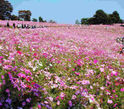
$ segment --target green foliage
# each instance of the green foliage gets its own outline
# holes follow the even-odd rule
[[[79,20],[77,20],[76,19],[75,24],[80,24]]]
[[[57,23],[55,21],[51,20],[50,19],[49,23]]]
[[[19,20],[19,17],[15,15],[11,15],[11,20]]]
[[[39,18],[39,22],[44,22],[43,18],[40,16]]]
[[[88,19],[88,24],[96,24],[95,18],[93,17],[92,17]]]
[[[10,3],[6,0],[0,0],[0,19],[5,20],[12,18],[11,17],[11,12],[13,11],[13,7],[12,7],[11,3]]]
[[[116,11],[114,11],[113,14],[112,14],[115,19],[115,22],[113,23],[119,23],[120,19],[119,13]]]
[[[106,24],[107,20],[107,14],[102,10],[97,10],[95,15],[94,16],[96,25],[97,24]]]
[[[37,22],[37,19],[35,18],[32,19],[33,22]]]
[[[22,20],[26,21],[30,21],[31,13],[31,11],[29,10],[20,10],[18,11],[19,17],[19,19]]]
[[[81,20],[81,24],[88,24],[88,18],[82,18]]]
[[[106,13],[102,10],[97,10],[94,16],[90,18],[82,18],[81,20],[81,24],[108,24],[119,23],[123,23],[123,22],[120,18],[119,13],[116,11],[115,10],[112,14],[108,14]]]

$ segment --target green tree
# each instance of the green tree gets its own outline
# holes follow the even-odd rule
[[[11,20],[19,20],[18,16],[14,15],[11,15]]]
[[[31,13],[31,11],[29,10],[20,10],[19,12],[18,10],[19,18],[20,20],[29,21],[30,21]]]
[[[55,21],[51,20],[50,19],[49,23],[57,23]]]
[[[4,20],[9,19],[11,18],[11,14],[13,10],[13,8],[11,4],[12,3],[10,3],[6,0],[0,0],[0,19]]]
[[[82,18],[81,20],[81,24],[88,24],[88,18]]]
[[[80,24],[79,20],[77,19],[75,22],[75,24]]]
[[[40,16],[39,18],[39,22],[44,22],[43,18]]]
[[[112,18],[110,13],[108,16],[107,14],[107,23],[105,24],[110,24],[110,25],[114,23],[113,20],[113,16]]]
[[[47,22],[45,19],[43,22]]]
[[[107,24],[107,18],[108,18],[106,13],[102,10],[97,10],[95,15],[94,16],[96,25],[97,24]]]
[[[92,18],[89,18],[87,22],[89,23],[87,24],[97,24],[96,19],[94,17],[90,17]]]
[[[33,22],[37,22],[37,19],[35,18],[32,19]]]
[[[120,23],[120,19],[121,20],[118,12],[116,11],[115,10],[112,14],[115,19],[115,22],[113,23]]]
[[[123,20],[121,18],[119,22],[119,23],[123,24]]]

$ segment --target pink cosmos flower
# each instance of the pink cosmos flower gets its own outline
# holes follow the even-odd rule
[[[57,105],[60,105],[60,101],[57,101]]]
[[[121,88],[120,91],[123,92],[124,92],[124,88]]]
[[[19,72],[18,77],[25,78],[27,76],[25,74],[21,73],[20,74]]]
[[[56,99],[57,101],[59,98],[59,96],[57,96]]]
[[[116,107],[117,106],[117,102],[116,104],[112,107]]]
[[[45,104],[48,104],[48,101],[44,101]]]
[[[117,91],[113,90],[113,94],[114,93]]]
[[[34,56],[37,56],[37,53],[34,53]]]
[[[86,85],[90,84],[90,81],[88,80],[84,80],[80,82],[82,83],[80,84]]]
[[[4,79],[4,75],[1,75],[1,79]]]
[[[78,77],[80,74],[79,72],[75,72],[75,73]]]
[[[73,71],[75,71],[74,67],[72,70]]]
[[[38,109],[41,109],[41,105],[39,103],[38,105]]]
[[[107,103],[112,104],[113,102],[113,101],[108,99]]]
[[[48,97],[49,100],[53,102],[53,98],[52,97]]]
[[[11,91],[8,89],[6,89],[6,93],[9,93]]]
[[[17,51],[17,53],[21,55],[23,53],[21,51]]]
[[[73,95],[72,97],[72,101],[73,100],[77,98],[76,95]]]
[[[9,70],[13,67],[10,65],[4,65],[4,67],[3,68],[7,70]]]
[[[117,76],[118,74],[118,72],[112,71],[111,74],[111,76]]]
[[[103,72],[104,72],[104,68],[100,68],[100,71]]]
[[[0,59],[4,58],[2,57],[4,56],[0,56]]]
[[[65,95],[62,91],[60,94],[61,99],[62,98],[66,96]]]
[[[95,65],[98,61],[99,60],[94,60]]]

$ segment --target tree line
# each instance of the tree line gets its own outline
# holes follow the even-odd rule
[[[123,23],[123,21],[120,17],[119,13],[116,11],[115,10],[112,14],[108,14],[104,12],[104,11],[100,9],[101,10],[97,10],[95,14],[94,13],[93,17],[89,18],[82,18],[81,20],[81,24],[87,24],[85,25],[92,24],[111,24],[109,25],[113,24],[118,23]],[[78,21],[76,19],[76,25]]]
[[[0,19],[3,20],[12,20],[27,21],[31,21],[31,17],[32,14],[30,10],[19,10],[18,12],[18,16],[14,15],[11,14],[13,10],[13,7],[9,1],[5,0],[0,0]],[[43,19],[40,15],[38,19],[34,18],[32,20],[34,22],[39,22],[37,21],[42,22],[46,22],[48,21],[44,20]],[[51,20],[48,22],[53,23],[57,23],[55,21]]]
[[[87,25],[92,24],[110,24],[119,23],[123,23],[124,21],[121,19],[120,18],[119,13],[116,11],[115,10],[112,14],[108,14],[106,13],[102,10],[97,10],[95,14],[94,13],[93,17],[89,18],[82,18],[81,20],[81,24],[87,24]],[[0,19],[3,20],[20,20],[27,21],[31,21],[31,17],[32,14],[30,10],[19,10],[18,12],[18,16],[14,15],[11,14],[13,10],[13,5],[12,7],[11,3],[6,0],[0,0]],[[34,22],[47,22],[46,20],[42,20],[44,19],[40,16],[38,19],[34,18],[32,20]],[[51,20],[48,22],[52,23],[56,23],[55,21]],[[75,23],[77,24],[80,24],[80,23],[77,19]]]

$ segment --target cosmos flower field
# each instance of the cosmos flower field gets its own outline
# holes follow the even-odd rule
[[[15,21],[15,24],[21,23],[25,23],[31,25],[35,25],[40,26],[44,25],[49,27],[42,28],[28,29],[8,28],[1,26],[0,29],[0,108],[3,109],[124,109],[124,54],[119,54],[119,50],[123,46],[115,41],[116,38],[124,36],[124,28],[119,26],[119,24],[113,25],[81,25],[83,26],[77,25],[55,24],[44,23],[24,22]],[[0,25],[6,25],[7,21],[0,21]],[[10,25],[12,25],[13,21],[10,21]]]

